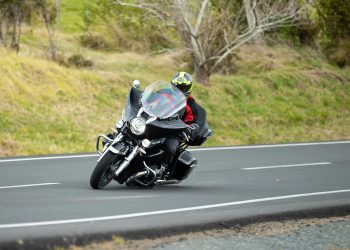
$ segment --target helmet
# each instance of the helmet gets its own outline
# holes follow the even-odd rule
[[[177,72],[173,77],[171,83],[183,92],[186,97],[189,96],[192,90],[193,85],[192,82],[192,78],[189,73],[183,72]]]

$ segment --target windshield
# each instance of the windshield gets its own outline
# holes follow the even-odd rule
[[[182,109],[186,107],[186,98],[182,92],[177,88],[171,84],[167,82],[162,81],[158,81],[146,87],[146,88],[142,95],[141,102],[144,109],[152,115],[161,118],[167,118],[173,116]]]

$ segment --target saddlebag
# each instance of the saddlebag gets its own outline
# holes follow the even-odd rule
[[[185,150],[181,152],[178,158],[171,176],[172,177],[176,179],[181,181],[186,179],[196,166],[197,162],[197,160],[187,151]]]

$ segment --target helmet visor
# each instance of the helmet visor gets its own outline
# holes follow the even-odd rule
[[[184,93],[188,92],[190,90],[191,86],[192,85],[180,84],[179,84],[174,85]]]

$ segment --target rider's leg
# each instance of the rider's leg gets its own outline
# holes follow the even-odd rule
[[[165,167],[169,167],[174,157],[179,146],[179,140],[175,138],[168,138],[170,139],[166,139],[163,145],[164,153],[163,161],[163,165],[165,165]]]

